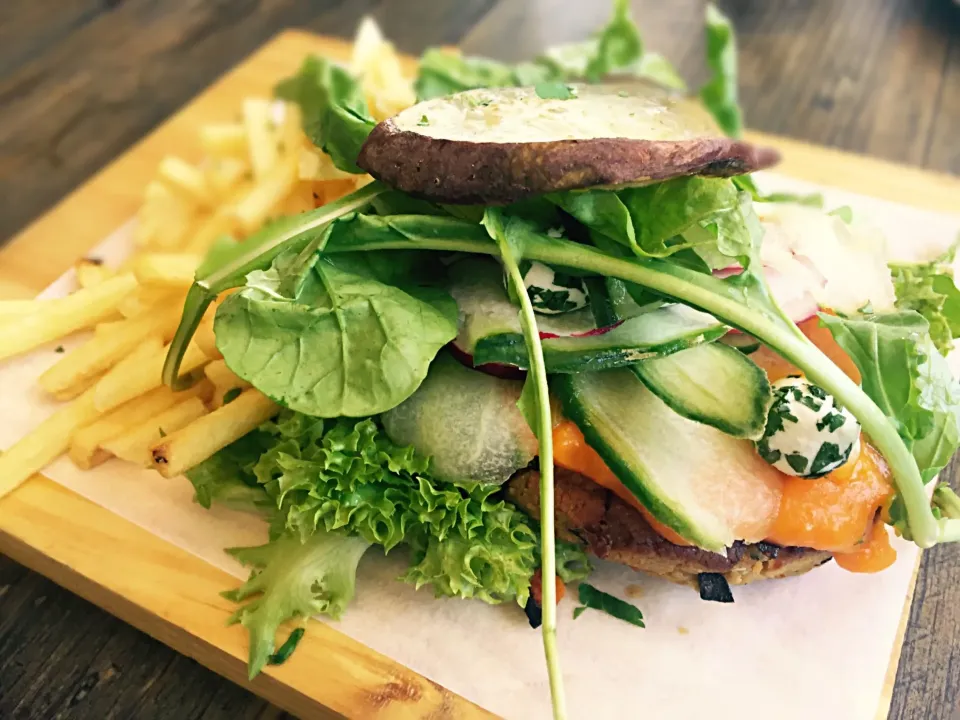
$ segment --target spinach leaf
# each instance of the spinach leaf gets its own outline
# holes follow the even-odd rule
[[[742,112],[738,102],[737,53],[735,34],[730,20],[717,9],[713,4],[709,3],[706,7],[707,62],[712,74],[711,80],[700,89],[700,98],[725,134],[731,137],[741,137],[743,126]]]
[[[330,156],[336,166],[343,171],[357,174],[365,172],[356,166],[356,159],[365,140],[376,124],[369,111],[363,91],[359,84],[346,70],[330,60],[316,56],[310,56],[305,60],[298,73],[277,85],[274,92],[278,97],[297,103],[302,111],[304,131],[318,147]]]
[[[890,268],[896,293],[896,305],[898,309],[916,311],[926,319],[930,326],[930,335],[938,350],[945,355],[952,350],[954,338],[960,336],[960,291],[955,285],[952,266],[957,248],[956,244],[943,254],[927,263],[891,263]]]
[[[579,600],[582,605],[574,609],[573,618],[577,618],[588,608],[598,610],[639,627],[646,628],[641,611],[633,605],[612,595],[600,590],[585,582],[580,582],[579,587]]]
[[[457,310],[454,301],[442,291],[428,287],[399,288],[340,268],[325,258],[318,259],[296,283],[287,283],[294,258],[288,255],[278,258],[270,272],[262,274],[274,283],[270,286],[262,277],[257,287],[249,287],[228,297],[218,309],[215,325],[218,346],[232,370],[284,406],[317,417],[356,417],[377,414],[393,407],[411,395],[421,383],[436,352],[457,334]]]
[[[748,262],[757,229],[749,220],[750,212],[746,207],[746,201],[731,180],[699,177],[682,177],[649,186],[619,190],[596,190],[550,194],[546,197],[590,229],[629,248],[635,255],[643,257],[666,257],[688,248],[707,244],[724,256]]]

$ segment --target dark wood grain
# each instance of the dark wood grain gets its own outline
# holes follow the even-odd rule
[[[9,235],[84,180],[278,30],[293,25],[331,34],[349,35],[362,14],[371,11],[400,48],[415,53],[432,44],[461,42],[467,51],[512,60],[527,58],[552,43],[583,38],[607,18],[608,3],[548,0],[174,0],[3,0],[0,7],[0,239]],[[718,5],[734,19],[740,39],[742,100],[750,127],[960,175],[960,10],[947,0],[728,0]],[[0,718],[280,718],[278,710],[6,558],[0,557]],[[897,720],[947,719],[960,698],[960,547],[951,544],[925,553],[903,650],[891,712]],[[634,0],[648,46],[669,56],[695,86],[704,78],[702,22],[703,0]],[[956,482],[960,468],[955,462],[948,474]]]

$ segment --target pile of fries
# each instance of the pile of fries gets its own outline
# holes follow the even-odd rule
[[[304,134],[297,105],[256,97],[243,100],[239,122],[201,126],[198,136],[205,155],[197,164],[172,155],[163,159],[145,191],[135,230],[136,252],[119,267],[112,268],[95,259],[83,259],[74,267],[78,289],[66,297],[48,300],[0,301],[0,361],[57,341],[78,331],[92,331],[92,336],[45,371],[39,378],[40,387],[54,399],[67,402],[0,457],[0,498],[65,452],[79,468],[90,469],[114,457],[157,470],[166,477],[175,477],[268,420],[279,408],[228,369],[215,345],[212,307],[183,358],[181,370],[195,373],[198,381],[187,391],[174,392],[161,383],[161,369],[197,267],[214,242],[240,241],[274,217],[302,212],[334,200],[370,181],[370,177],[342,173]],[[371,111],[379,121],[414,103],[411,79],[404,77],[395,51],[370,19],[364,19],[356,36],[350,70],[361,78]]]

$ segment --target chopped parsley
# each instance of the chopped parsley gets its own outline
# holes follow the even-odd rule
[[[542,99],[546,99],[567,100],[575,98],[577,94],[575,88],[564,83],[556,82],[542,82],[535,85],[535,91],[538,97]]]
[[[428,126],[430,123],[429,118],[424,114],[423,116],[422,114],[417,124],[419,126]]]
[[[578,599],[582,605],[574,609],[573,618],[577,618],[588,608],[599,610],[619,619],[639,627],[645,627],[641,611],[633,605],[612,595],[600,590],[585,582],[581,582],[579,586],[579,592]]]
[[[230,403],[236,399],[242,392],[241,388],[235,387],[226,391],[223,396],[223,404],[226,405]]]

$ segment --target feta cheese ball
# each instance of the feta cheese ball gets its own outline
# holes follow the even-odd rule
[[[758,453],[764,460],[785,474],[811,479],[821,477],[842,466],[849,460],[858,456],[860,447],[860,426],[855,417],[822,388],[798,376],[791,376],[772,383],[774,400],[769,412],[764,435],[756,444]]]
[[[588,304],[587,292],[582,278],[550,267],[542,263],[534,261],[522,261],[519,266],[534,312],[546,315],[556,315],[586,308]],[[511,300],[517,302],[511,291]],[[506,282],[508,290],[511,286]]]

